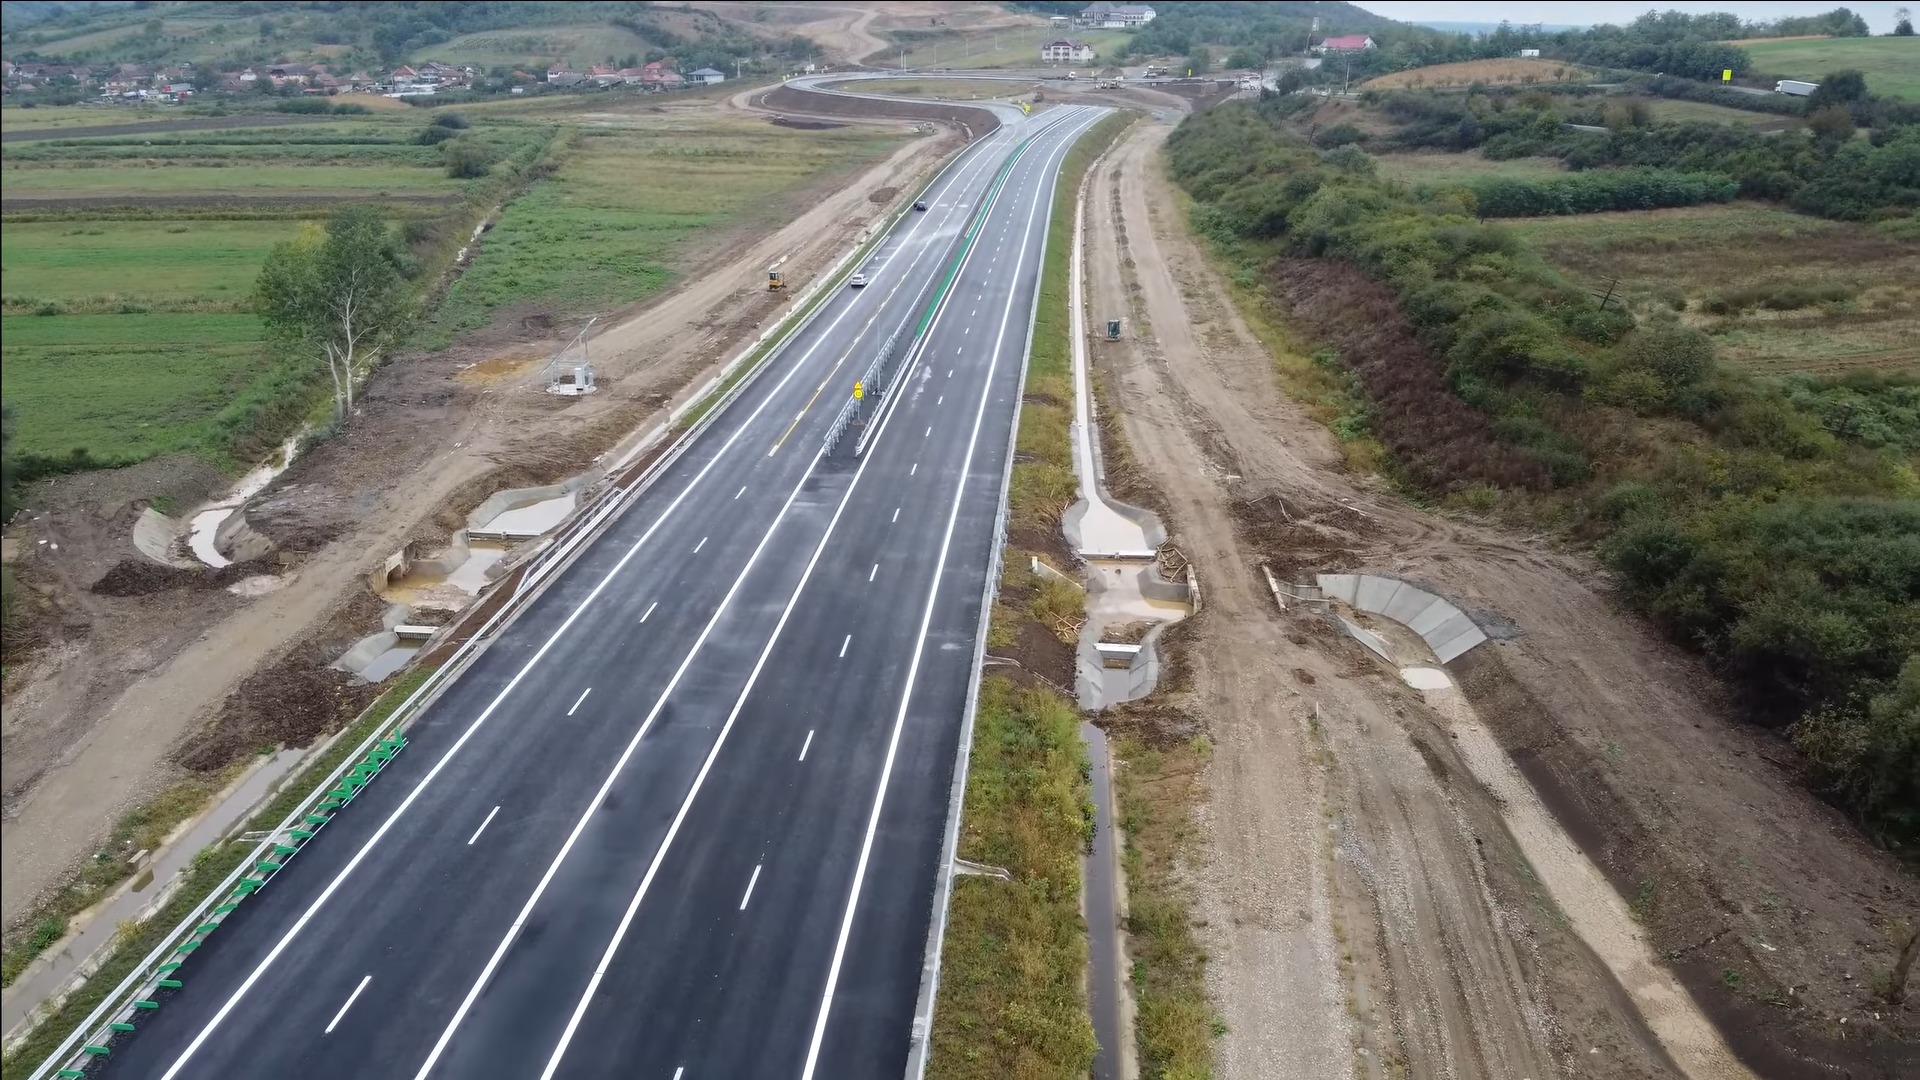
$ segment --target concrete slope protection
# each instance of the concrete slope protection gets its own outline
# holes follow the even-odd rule
[[[88,1074],[133,1077],[882,1076],[906,1069],[974,655],[1055,176],[1067,148],[1104,110],[1069,107],[1010,122],[960,155],[863,265],[873,284],[840,292],[772,358],[729,409],[410,727],[411,748],[307,851],[195,953],[174,990]],[[933,308],[864,456],[824,453],[825,434],[854,381],[896,329],[910,333]]]

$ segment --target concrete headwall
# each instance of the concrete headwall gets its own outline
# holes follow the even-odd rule
[[[1343,601],[1358,610],[1384,617],[1407,626],[1423,639],[1442,663],[1448,663],[1487,640],[1487,636],[1466,613],[1439,596],[1399,579],[1373,575],[1317,574],[1317,584],[1326,597]]]

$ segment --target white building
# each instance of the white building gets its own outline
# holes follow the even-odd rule
[[[1092,45],[1086,42],[1066,39],[1058,39],[1045,43],[1041,48],[1041,59],[1047,63],[1091,63],[1095,57],[1095,51]]]
[[[725,76],[723,72],[710,68],[697,69],[686,76],[687,80],[691,82],[702,82],[708,85],[718,84],[724,82]]]
[[[1115,29],[1123,29],[1141,26],[1151,22],[1157,15],[1151,6],[1139,4],[1117,4],[1105,2],[1098,2],[1088,6],[1076,18],[1082,26]]]

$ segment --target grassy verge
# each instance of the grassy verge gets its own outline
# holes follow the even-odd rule
[[[1087,763],[1075,703],[1047,685],[999,676],[983,677],[975,720],[959,857],[1009,870],[1012,882],[965,876],[956,881],[951,899],[928,1069],[929,1076],[950,1080],[984,1077],[1085,1077],[1097,1051],[1083,986],[1089,948],[1080,912],[1080,864],[1092,823]],[[1072,406],[1068,267],[1076,196],[1085,169],[1133,119],[1118,114],[1103,121],[1079,140],[1063,162],[1050,226],[1009,494],[1010,530],[1018,542],[1057,533],[1060,513],[1073,501],[1075,488],[1067,424]],[[989,648],[1012,649],[1033,622],[1044,632],[1068,591],[1077,611],[1078,590],[1037,588],[1027,604],[996,603],[989,622]],[[1024,578],[1025,552],[1009,551],[1007,579]],[[1035,672],[1057,683],[1072,678],[1069,671]]]
[[[125,926],[99,969],[0,1064],[0,1080],[18,1080],[28,1075],[138,964],[181,920],[237,866],[246,860],[253,849],[249,845],[227,844],[208,847],[195,856],[172,899],[145,921]],[[329,775],[370,733],[387,723],[401,703],[424,683],[434,669],[422,667],[406,674],[301,774],[247,822],[244,830],[253,831],[276,828],[311,792],[314,780]],[[121,825],[162,835],[204,805],[205,797],[223,781],[209,777],[207,789],[192,794],[173,788],[153,803],[129,815]],[[118,877],[100,883],[91,900],[69,909],[50,906],[29,919],[37,928],[58,919],[63,931],[66,919],[97,900],[127,875],[125,859],[117,859]],[[27,946],[44,936],[38,932],[6,952],[7,971],[15,974],[57,938],[41,941],[30,954]],[[170,812],[174,819],[162,824]]]
[[[1178,858],[1198,842],[1192,812],[1200,797],[1200,774],[1212,750],[1204,736],[1160,748],[1133,734],[1113,738],[1109,744],[1121,767],[1114,769],[1116,809],[1124,839],[1123,864],[1128,890],[1127,934],[1133,962],[1131,977],[1137,1010],[1137,1042],[1142,1077],[1196,1080],[1211,1075],[1214,1040],[1222,1030],[1206,994],[1204,978],[1205,955],[1192,930],[1193,891],[1179,871]]]
[[[1079,912],[1080,854],[1088,840],[1086,763],[1074,705],[1042,686],[1020,687],[1002,676],[982,679],[966,797],[967,808],[959,849],[962,858],[1009,870],[1012,882],[968,876],[954,883],[928,1075],[935,1078],[1085,1077],[1096,1050],[1081,978],[1087,962],[1087,943]]]

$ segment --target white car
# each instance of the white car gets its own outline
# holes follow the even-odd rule
[[[865,287],[869,281],[868,277],[864,274],[860,273],[856,273],[850,277],[848,283],[850,287],[857,288]]]

